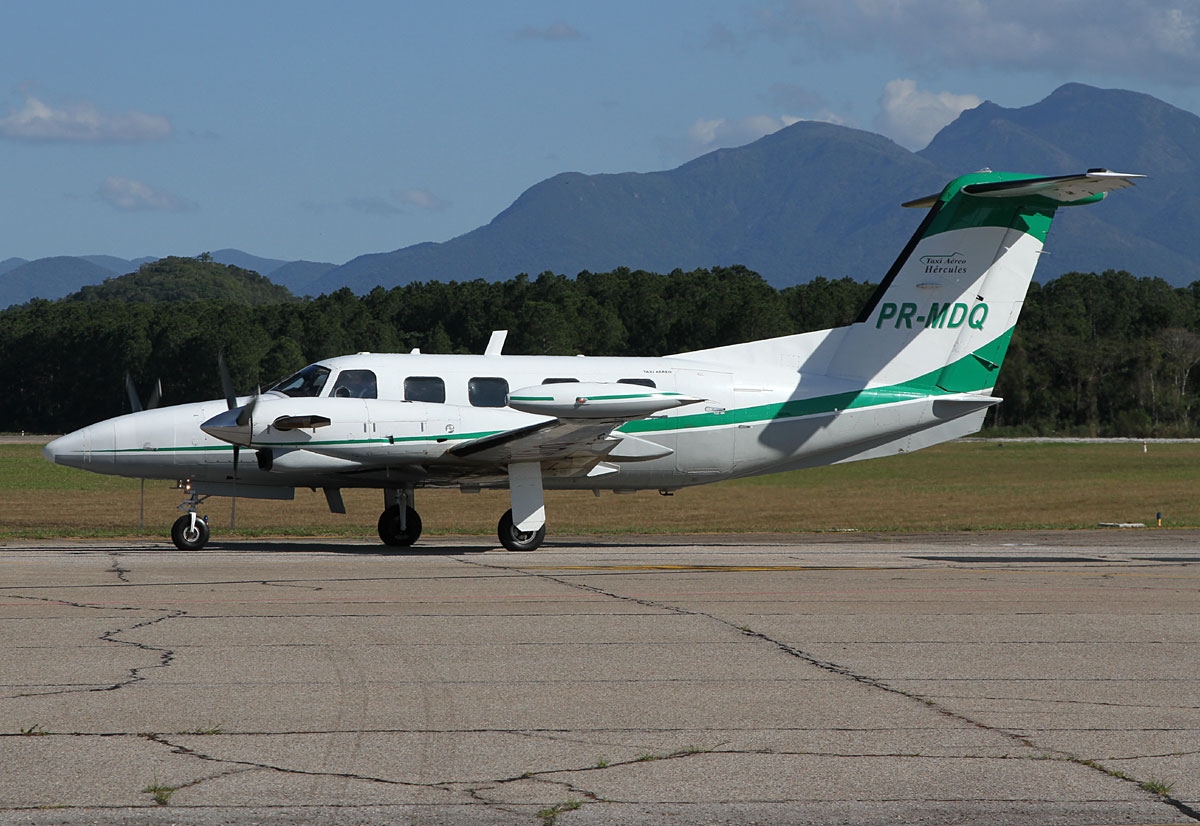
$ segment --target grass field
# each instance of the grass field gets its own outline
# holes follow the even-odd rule
[[[875,531],[940,531],[1094,527],[1101,522],[1142,522],[1152,526],[1159,511],[1167,527],[1200,527],[1200,443],[1152,443],[1144,454],[1141,443],[1031,443],[964,440],[909,455],[685,489],[668,498],[652,492],[618,496],[610,493],[550,492],[546,495],[550,534],[769,532],[825,531],[843,529]],[[139,528],[140,482],[50,465],[41,457],[39,445],[0,445],[0,538],[166,536],[182,496],[169,482],[145,482],[145,528]],[[372,538],[383,502],[380,491],[345,491],[348,515],[329,515],[322,493],[300,489],[294,502],[237,500],[237,532],[230,532],[231,499],[212,498],[202,507],[217,537],[290,535]],[[507,492],[417,491],[417,502],[427,535],[458,534],[490,535],[507,505]]]

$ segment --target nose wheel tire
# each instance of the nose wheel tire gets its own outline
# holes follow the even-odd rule
[[[517,529],[514,523],[511,509],[501,517],[498,526],[498,537],[501,543],[507,550],[515,552],[524,552],[537,550],[544,541],[546,533],[545,525],[535,531],[521,531]]]
[[[417,512],[411,508],[406,508],[405,521],[405,527],[401,529],[400,510],[400,505],[392,505],[383,511],[378,522],[378,534],[384,544],[394,547],[408,547],[414,544],[420,536],[422,531],[422,522]]]
[[[198,550],[204,547],[208,540],[210,535],[208,524],[204,519],[198,518],[193,519],[193,514],[185,514],[177,519],[172,526],[171,535],[172,541],[179,550]]]

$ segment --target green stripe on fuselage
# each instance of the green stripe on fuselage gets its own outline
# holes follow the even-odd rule
[[[833,413],[843,410],[858,409],[959,393],[981,391],[994,386],[996,373],[1003,359],[1013,332],[1011,327],[1007,332],[973,353],[948,366],[954,369],[957,387],[952,391],[938,387],[938,381],[946,368],[940,368],[900,384],[876,388],[868,388],[806,399],[728,410],[722,413],[712,412],[632,421],[618,428],[623,433],[650,433],[763,422],[775,420]]]

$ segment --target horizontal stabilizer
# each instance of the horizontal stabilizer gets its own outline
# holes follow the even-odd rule
[[[936,418],[946,420],[959,418],[968,414],[991,407],[1001,402],[1002,398],[994,396],[964,393],[937,397],[933,403],[933,413]]]
[[[1062,205],[1099,200],[1109,191],[1132,186],[1135,179],[1146,177],[1140,174],[1110,172],[1105,169],[1096,169],[1080,174],[1044,177],[1020,177],[1009,180],[970,184],[962,187],[961,192],[967,195],[991,198],[1021,198],[1040,197]],[[904,208],[930,208],[943,197],[942,192],[903,203]]]
[[[1118,173],[1098,168],[1082,174],[974,184],[963,187],[963,193],[981,197],[1020,197],[1039,196],[1064,204],[1074,203],[1098,196],[1103,197],[1108,191],[1133,186],[1133,179],[1146,177],[1140,174]]]

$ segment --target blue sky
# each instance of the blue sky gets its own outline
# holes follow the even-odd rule
[[[1146,92],[1191,112],[1200,112],[1200,0],[1007,0],[836,0],[501,2],[156,2],[23,0],[5,7],[6,47],[0,51],[0,175],[4,182],[0,258],[95,254],[125,257],[185,255],[231,247],[265,257],[342,263],[358,255],[454,237],[487,222],[535,182],[564,171],[593,173],[666,170],[720,146],[740,145],[801,118],[827,120],[884,134],[915,151],[960,111],[987,99],[1011,108],[1033,104],[1067,81]]]

